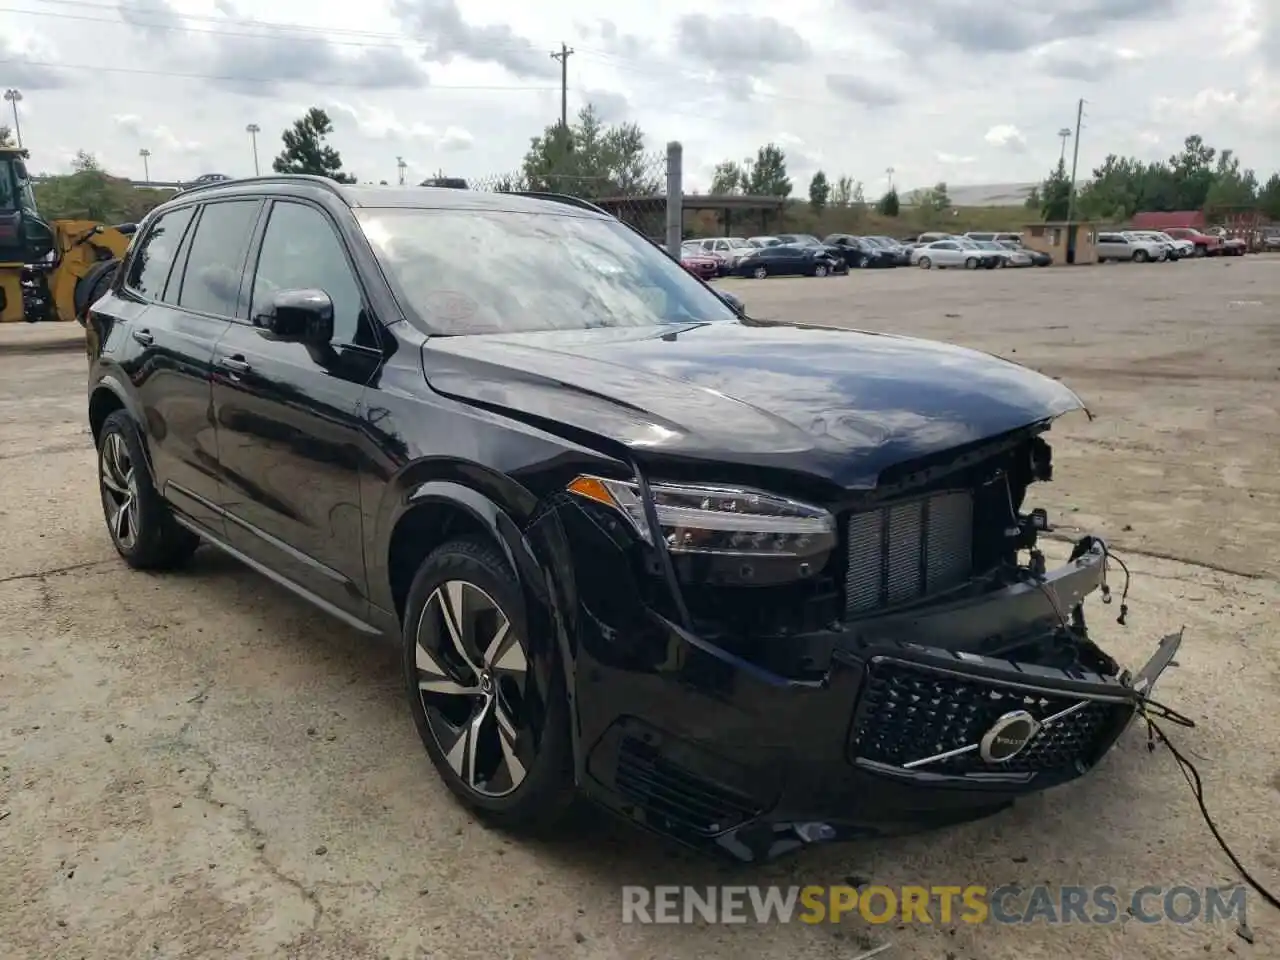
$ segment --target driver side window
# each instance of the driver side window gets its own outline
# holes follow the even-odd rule
[[[286,290],[319,289],[328,294],[334,306],[334,344],[356,344],[363,305],[360,289],[347,258],[341,241],[327,217],[315,208],[294,202],[279,201],[274,203],[263,239],[254,280],[251,318],[263,311],[275,293]]]

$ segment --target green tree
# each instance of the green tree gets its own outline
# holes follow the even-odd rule
[[[1185,139],[1183,153],[1170,157],[1168,163],[1172,177],[1178,209],[1200,209],[1204,206],[1215,178],[1214,160],[1217,150],[1207,146],[1200,135],[1192,134]]]
[[[836,207],[845,208],[849,207],[853,201],[853,181],[848,175],[842,175],[837,180],[831,194],[831,204]]]
[[[33,187],[37,207],[47,219],[79,219],[103,222],[137,221],[158,204],[172,196],[170,191],[134,187],[127,179],[112,176],[103,169],[93,154],[80,150],[72,161],[72,173],[68,175],[44,175]]]
[[[785,154],[781,147],[772,142],[759,148],[750,172],[748,193],[755,196],[767,196],[785,198],[790,197],[792,190],[792,183],[787,174],[787,167]]]
[[[325,138],[333,132],[333,124],[325,110],[313,106],[287,130],[282,135],[284,150],[273,160],[273,171],[283,174],[308,174],[326,177],[341,183],[356,183],[356,176],[343,173],[340,153],[325,143]]]
[[[897,217],[900,212],[900,201],[899,196],[895,187],[891,187],[880,199],[876,205],[876,210],[880,215],[888,217]]]
[[[716,164],[709,193],[715,196],[734,195],[741,194],[748,185],[748,178],[741,164],[731,160],[727,160]]]
[[[1257,200],[1258,186],[1256,175],[1252,169],[1241,170],[1240,162],[1231,149],[1223,149],[1219,155],[1213,181],[1206,196],[1205,205],[1209,210],[1218,209],[1243,208],[1253,206]]]
[[[814,212],[820,212],[826,207],[831,193],[831,186],[824,171],[818,170],[811,179],[809,187],[809,200],[811,208]]]
[[[916,201],[918,207],[927,214],[940,214],[952,208],[945,182],[939,182],[933,187],[920,193]]]
[[[861,181],[856,181],[853,186],[851,202],[854,207],[861,208],[865,207],[866,201],[863,185]]]
[[[16,147],[16,143],[12,135],[11,129],[6,125],[0,124],[0,147]]]
[[[1262,214],[1270,220],[1275,221],[1280,221],[1280,173],[1274,173],[1260,189],[1258,196],[1258,205]]]
[[[1040,211],[1042,205],[1041,196],[1041,188],[1038,186],[1032,188],[1027,197],[1024,203],[1024,207],[1029,210]]]
[[[532,138],[521,168],[525,189],[572,194],[589,200],[609,196],[656,195],[662,187],[662,167],[645,156],[645,136],[636,124],[604,125],[592,105],[588,104],[579,113],[575,122],[566,129],[557,123],[546,127],[542,135]]]
[[[1064,159],[1060,159],[1059,163],[1042,184],[1038,192],[1034,192],[1041,217],[1044,221],[1064,221],[1071,215],[1071,186]]]

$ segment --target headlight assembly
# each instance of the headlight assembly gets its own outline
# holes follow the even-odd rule
[[[649,484],[659,525],[668,550],[673,554],[696,554],[740,557],[806,559],[828,554],[837,542],[834,516],[820,508],[761,491],[727,486],[654,482]],[[585,475],[575,479],[568,487],[571,492],[622,512],[642,538],[653,542],[637,484]]]

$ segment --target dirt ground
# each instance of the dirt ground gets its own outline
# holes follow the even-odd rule
[[[620,923],[622,884],[807,883],[957,884],[1229,886],[1237,876],[1208,833],[1170,756],[1147,751],[1144,732],[1133,727],[1094,774],[984,822],[914,838],[823,848],[757,869],[726,868],[584,811],[566,838],[552,842],[515,842],[476,823],[451,800],[423,754],[401,695],[394,652],[356,635],[230,560],[203,551],[182,575],[132,574],[115,557],[103,527],[85,418],[83,354],[5,351],[0,331],[0,761],[0,956],[14,960],[149,958],[602,958],[846,958],[888,943],[885,960],[1280,957],[1280,917],[1251,896],[1247,938],[1231,923],[994,926],[871,926],[854,918],[837,925],[643,926]],[[1198,761],[1220,829],[1262,882],[1280,889],[1280,665],[1280,258],[995,272],[863,271],[847,278],[731,282],[754,314],[949,339],[1028,363],[1076,387],[1097,417],[1063,420],[1052,432],[1058,477],[1037,493],[1062,531],[1103,533],[1133,570],[1128,627],[1115,624],[1116,607],[1092,606],[1100,641],[1131,666],[1143,661],[1160,635],[1186,625],[1186,642],[1159,695],[1200,724],[1175,736]]]

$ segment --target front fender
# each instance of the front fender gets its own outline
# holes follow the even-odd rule
[[[465,512],[497,544],[517,578],[524,596],[529,633],[530,656],[547,671],[561,669],[570,712],[575,768],[581,770],[581,753],[575,677],[576,645],[574,628],[576,597],[572,564],[567,562],[568,546],[560,518],[552,508],[520,510],[521,503],[501,503],[472,486],[450,479],[434,479],[419,484],[404,494],[374,543],[384,550],[399,521],[414,508],[434,504]],[[373,580],[386,595],[373,601],[389,610],[395,608],[386,556],[380,558],[380,573]]]

